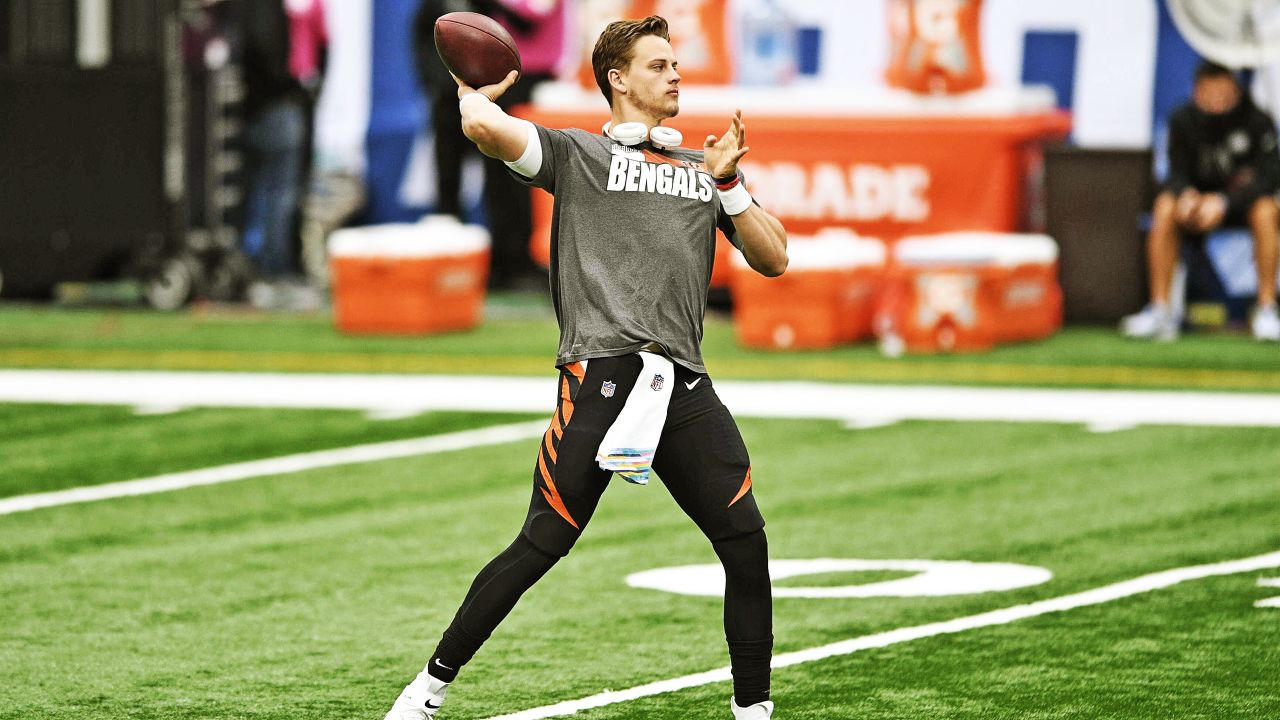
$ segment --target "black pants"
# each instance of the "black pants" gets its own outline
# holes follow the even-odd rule
[[[603,437],[622,409],[643,365],[638,354],[596,359],[562,368],[558,409],[544,438],[534,472],[534,487],[523,533],[533,545],[551,555],[566,555],[590,519],[612,475],[601,468],[593,461]],[[765,524],[751,491],[750,459],[735,422],[716,394],[711,379],[676,364],[674,384],[665,428],[652,467],[678,504],[712,542],[761,530]],[[611,398],[601,393],[606,380],[614,385]]]
[[[530,506],[520,537],[480,572],[431,660],[432,673],[450,682],[526,591],[572,548],[591,518],[613,473],[600,469],[594,459],[601,440],[622,409],[644,364],[637,354],[573,363],[562,368],[557,409],[540,447],[533,474],[534,484]],[[735,696],[745,705],[768,699],[769,663],[772,648],[771,599],[764,522],[752,492],[751,466],[745,445],[730,413],[717,397],[710,378],[676,365],[667,420],[654,458],[654,470],[678,504],[711,542],[726,572],[724,624],[735,678]]]

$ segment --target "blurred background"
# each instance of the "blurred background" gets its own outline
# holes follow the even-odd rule
[[[484,12],[504,24],[522,51],[524,78],[500,101],[510,112],[550,126],[599,132],[609,112],[587,69],[590,46],[607,21],[656,13],[668,17],[682,81],[681,114],[669,121],[694,148],[742,108],[752,149],[741,166],[751,194],[789,228],[789,270],[777,279],[756,276],[721,238],[702,344],[713,385],[742,428],[774,558],[837,564],[814,575],[774,575],[777,653],[821,652],[774,675],[786,718],[1275,717],[1279,541],[1280,344],[1269,341],[1260,269],[1274,260],[1277,213],[1232,214],[1201,241],[1182,241],[1164,311],[1154,312],[1147,245],[1169,215],[1155,212],[1187,115],[1205,129],[1209,191],[1255,189],[1254,206],[1274,206],[1280,175],[1273,120],[1280,107],[1280,0],[0,0],[0,597],[4,597],[0,718],[378,718],[424,660],[475,575],[525,518],[534,448],[555,408],[557,325],[547,281],[552,199],[519,186],[460,135],[456,93],[432,47],[433,21],[447,11]],[[573,555],[524,600],[451,691],[449,719],[488,718],[725,666],[721,600],[627,585],[627,575],[716,558],[662,488],[609,491]],[[882,587],[917,573],[923,559],[1035,566],[1043,584],[979,593],[968,581],[935,596],[896,595]],[[726,682],[584,712],[588,718],[723,718]],[[1250,93],[1250,131],[1187,106],[1203,59],[1228,66],[1214,87]],[[982,630],[993,611],[1034,606],[1054,613]],[[930,639],[909,629],[975,620],[971,630]]]
[[[1143,244],[1156,183],[1164,178],[1168,115],[1190,97],[1194,70],[1206,54],[1234,67],[1260,107],[1271,113],[1280,93],[1272,66],[1274,17],[1268,3],[1217,4],[1187,0],[1052,3],[1009,0],[699,0],[485,0],[3,0],[0,17],[0,298],[66,306],[219,307],[326,314],[348,333],[420,334],[479,325],[487,298],[545,292],[550,196],[520,189],[460,136],[453,91],[432,46],[431,23],[445,11],[489,13],[511,31],[524,55],[524,78],[503,102],[510,111],[554,127],[598,129],[608,114],[588,69],[590,46],[605,22],[655,13],[668,17],[686,88],[675,126],[689,139],[719,131],[738,106],[751,126],[753,152],[743,166],[752,192],[798,239],[789,276],[763,284],[738,267],[723,239],[714,278],[713,308],[734,311],[738,340],[762,348],[824,348],[876,339],[884,352],[986,349],[1001,342],[1048,337],[1065,323],[1110,325],[1143,306],[1148,294]],[[1249,229],[1227,226],[1184,248],[1186,322],[1202,328],[1233,328],[1245,323],[1257,289]],[[818,319],[779,309],[775,296],[822,310]]]

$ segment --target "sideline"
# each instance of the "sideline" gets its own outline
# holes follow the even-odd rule
[[[1182,391],[1051,389],[790,382],[714,381],[719,396],[740,417],[832,419],[856,427],[872,427],[907,420],[1077,423],[1102,431],[1116,431],[1144,425],[1243,427],[1280,427],[1280,394]],[[128,371],[0,370],[0,402],[126,405],[142,408],[175,410],[185,407],[258,407],[362,410],[385,418],[439,410],[552,413],[558,378],[552,374],[542,377],[376,375]]]
[[[55,506],[142,495],[224,483],[264,476],[294,473],[313,469],[453,451],[535,438],[546,432],[547,420],[538,420],[456,432],[414,439],[383,442],[329,450],[317,451],[219,466],[140,479],[0,499],[0,516]]]
[[[776,656],[771,663],[775,669],[939,635],[1006,624],[1019,620],[1108,602],[1172,586],[1187,581],[1280,567],[1280,551],[1252,557],[1217,563],[1171,569],[1069,595],[935,623],[897,629]],[[538,720],[572,714],[580,711],[733,679],[728,666],[719,669],[647,684],[624,690],[607,692],[579,699],[489,718],[487,720]]]
[[[508,355],[460,356],[399,353],[374,354],[346,351],[146,350],[115,348],[66,348],[0,347],[0,366],[29,368],[130,369],[363,373],[379,372],[431,374],[471,373],[478,365],[493,374],[539,375],[550,370],[547,355]],[[784,361],[790,375],[840,382],[924,382],[973,384],[1069,386],[1078,385],[1161,388],[1204,387],[1226,390],[1280,391],[1280,374],[1272,370],[1120,365],[1055,365],[1027,363],[913,359],[910,363],[884,359],[826,358],[789,354]],[[733,356],[717,359],[714,366],[718,375],[777,377],[778,359]]]

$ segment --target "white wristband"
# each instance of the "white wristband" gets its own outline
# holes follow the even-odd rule
[[[478,91],[474,91],[463,96],[459,101],[460,108],[465,108],[467,101],[478,102],[482,101],[488,104],[492,104],[492,102],[488,97],[488,96]]]
[[[722,206],[725,212],[730,215],[737,215],[746,211],[753,204],[752,197],[741,182],[728,190],[717,190],[721,200]]]

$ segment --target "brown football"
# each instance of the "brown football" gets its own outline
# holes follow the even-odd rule
[[[509,33],[493,19],[477,13],[463,12],[453,12],[441,16],[435,23],[434,36],[437,52],[448,70],[472,87],[476,88],[501,82],[511,70],[522,71],[519,53]]]

